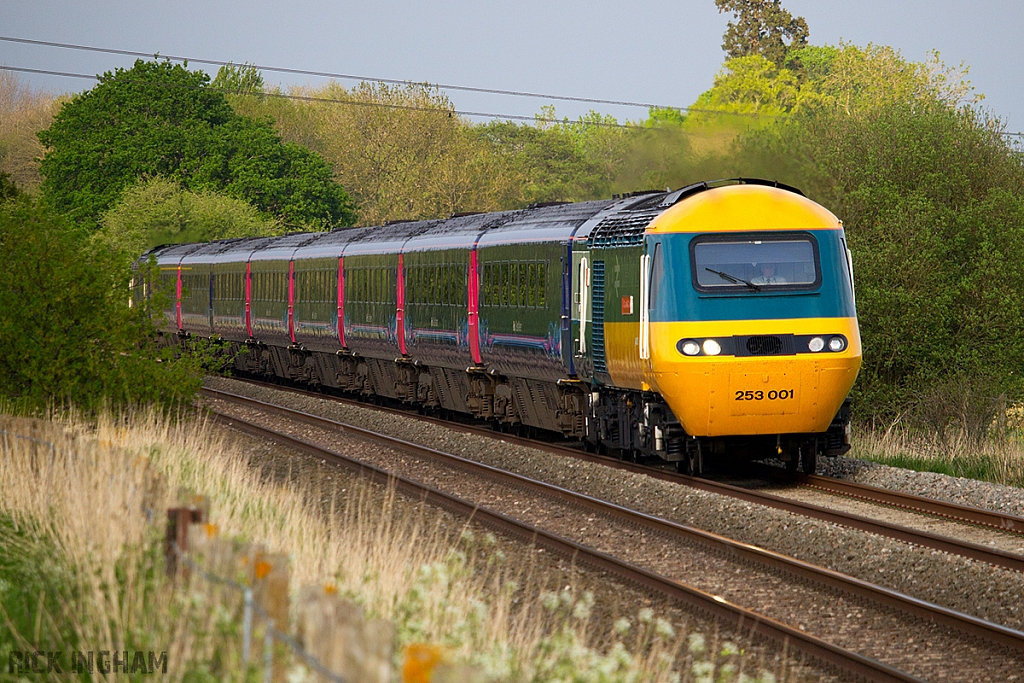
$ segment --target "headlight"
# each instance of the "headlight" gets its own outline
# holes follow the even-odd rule
[[[695,340],[683,340],[679,345],[679,349],[684,355],[691,356],[695,356],[699,354],[700,350],[700,345]]]
[[[813,337],[808,343],[808,347],[810,351],[815,353],[819,352],[823,350],[825,344],[824,340],[820,337]]]
[[[838,352],[842,351],[845,347],[845,341],[842,337],[836,336],[829,339],[829,347],[832,352]]]
[[[721,347],[719,343],[713,339],[706,339],[703,344],[703,350],[705,354],[711,356],[715,356],[721,353]]]

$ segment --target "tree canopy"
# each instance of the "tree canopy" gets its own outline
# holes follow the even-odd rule
[[[220,68],[211,85],[214,89],[233,94],[255,94],[262,93],[264,89],[264,81],[261,73],[255,66],[245,63],[238,65],[228,63]]]
[[[730,21],[724,35],[723,50],[732,58],[761,55],[779,67],[783,66],[789,51],[807,44],[809,29],[804,17],[795,17],[781,6],[781,0],[714,0],[720,12],[730,12],[736,17],[736,21]]]
[[[278,221],[261,214],[256,208],[244,201],[212,192],[192,192],[167,179],[158,177],[132,186],[125,190],[120,201],[101,217],[102,228],[96,237],[133,259],[149,248],[163,244],[209,241],[228,238],[277,235],[285,233],[287,229]]]
[[[39,138],[48,149],[41,163],[42,190],[53,206],[84,225],[95,230],[101,214],[115,204],[124,189],[142,178],[165,176],[194,191],[218,191],[246,202],[292,226],[350,225],[355,219],[353,204],[344,189],[333,181],[330,167],[315,153],[296,144],[283,143],[269,122],[237,115],[222,93],[209,87],[209,76],[166,61],[139,61],[131,68],[104,74],[96,87],[74,98],[59,111],[50,127],[39,133]]]

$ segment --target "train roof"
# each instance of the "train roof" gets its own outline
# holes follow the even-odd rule
[[[234,244],[243,240],[237,239],[232,239],[228,240],[223,240],[201,244],[197,248],[190,251],[183,255],[180,261],[180,265],[195,264],[205,264],[217,262],[220,254],[232,248]]]
[[[569,204],[541,206],[523,211],[512,220],[494,226],[479,236],[478,246],[482,248],[487,247],[524,243],[555,242],[567,242],[589,221],[603,214],[606,210],[619,204],[618,200],[599,200]]]
[[[622,204],[622,200],[600,200],[570,204],[534,206],[526,209],[489,213],[458,215],[445,219],[401,222],[373,227],[340,229],[299,245],[294,252],[294,258],[320,258],[377,254],[389,254],[446,250],[469,250],[475,243],[482,247],[530,242],[567,241],[583,225],[609,208]]]
[[[161,245],[153,248],[144,253],[139,259],[145,261],[151,256],[155,256],[159,264],[170,262],[178,263],[182,256],[203,246],[203,243],[188,243],[186,244],[175,244]]]
[[[275,238],[267,242],[255,246],[248,260],[252,261],[290,260],[296,251],[303,246],[319,239],[327,233],[321,232],[317,233],[294,233]]]
[[[344,245],[343,256],[378,254],[396,254],[403,250],[404,245],[411,240],[430,231],[442,221],[434,220],[404,222],[381,226],[367,228],[365,233],[357,239],[352,239]]]

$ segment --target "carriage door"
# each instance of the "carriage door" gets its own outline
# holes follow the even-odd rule
[[[652,249],[645,241],[644,252],[640,257],[640,319],[639,342],[639,355],[646,369],[649,364],[651,344],[650,329],[650,315],[656,301],[658,288],[660,283],[662,268],[661,261],[663,257],[660,243],[654,243]]]
[[[573,319],[573,349],[574,363],[577,373],[585,378],[590,378],[592,371],[590,360],[592,309],[591,284],[591,269],[590,252],[586,250],[573,250],[571,315]]]

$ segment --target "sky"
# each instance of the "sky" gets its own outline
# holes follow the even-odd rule
[[[633,2],[537,0],[495,3],[484,0],[329,2],[265,0],[202,2],[195,0],[109,0],[89,2],[74,0],[0,0],[0,36],[84,45],[166,55],[401,80],[685,107],[710,86],[725,57],[720,44],[730,15],[718,13],[713,0],[637,0]],[[1007,131],[1024,131],[1024,49],[1020,37],[1024,8],[1022,0],[878,0],[783,0],[783,7],[808,21],[811,44],[891,45],[912,61],[923,61],[936,49],[948,65],[967,64],[975,90],[985,96],[982,106],[1005,122]],[[0,65],[93,75],[132,64],[135,58],[0,41]],[[446,90],[458,110],[531,117],[545,104],[555,104],[558,115],[574,118],[593,108],[631,121],[647,117],[643,107],[573,102]],[[77,92],[93,86],[95,81],[21,73],[18,77],[35,87],[56,92]],[[263,74],[268,85],[319,84],[326,79],[269,72]],[[191,63],[214,74],[217,67]]]

